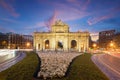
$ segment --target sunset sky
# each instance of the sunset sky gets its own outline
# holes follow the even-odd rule
[[[61,20],[69,25],[70,29],[72,32],[80,30],[83,31],[88,31],[95,36],[93,37],[95,38],[99,31],[109,30],[114,29],[118,31],[120,31],[120,0],[0,0],[0,32],[13,32],[23,34],[31,34],[35,31],[47,31],[49,30],[51,25],[57,20],[61,19]]]

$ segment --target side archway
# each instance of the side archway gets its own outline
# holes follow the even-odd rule
[[[77,41],[76,40],[72,40],[71,43],[71,47],[72,49],[76,49],[77,45]]]
[[[45,40],[45,49],[49,49],[50,48],[50,44],[49,40]]]
[[[38,44],[38,50],[40,50],[40,44]]]

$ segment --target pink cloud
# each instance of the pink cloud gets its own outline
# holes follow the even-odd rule
[[[84,10],[86,10],[88,6],[89,5],[91,0],[85,0],[85,2],[84,2],[80,0],[67,0],[71,5],[75,4],[73,5],[79,7],[79,9]],[[83,6],[82,7],[82,5],[83,5]]]
[[[92,25],[104,20],[114,17],[114,14],[108,14],[100,16],[99,16],[92,18],[88,19],[87,23],[90,25]]]
[[[77,0],[66,0],[69,2],[76,3]]]
[[[67,2],[75,6],[79,6],[78,7],[83,3],[79,0],[67,0]]]
[[[40,22],[35,23],[33,26],[29,26],[25,28],[30,30],[33,29],[39,29],[37,28],[41,29],[39,28],[44,28],[48,30],[49,32],[51,30],[51,26],[54,24],[57,19],[56,19],[58,12],[55,10],[52,16],[50,16],[47,20]]]
[[[44,22],[38,22],[32,26],[28,26],[24,28],[27,30],[36,29],[38,28],[45,27],[46,26]]]
[[[56,19],[60,19],[64,21],[68,21],[73,20],[80,19],[91,14],[92,13],[88,13],[88,12],[84,10],[88,8],[87,7],[90,2],[90,0],[86,0],[86,2],[84,2],[81,0],[66,0],[67,4],[66,6],[66,3],[60,3],[53,1],[55,2],[50,1],[52,2],[48,1],[45,2],[48,3],[53,6],[56,10],[55,15],[53,16],[51,16],[51,18],[55,18],[54,17],[56,14],[57,13]],[[54,20],[50,19],[52,20],[48,20],[48,22],[46,22],[46,25],[49,26],[52,22]],[[85,6],[82,6],[83,5]]]
[[[89,4],[90,4],[90,0],[87,0],[82,8],[82,10],[86,10]]]
[[[120,12],[120,6],[116,7],[111,10],[115,12]]]
[[[76,8],[72,6],[66,5],[63,3],[56,3],[53,5],[57,7],[57,19],[62,19],[63,21],[67,21],[79,19],[89,15],[91,14],[87,12]]]
[[[44,27],[45,25],[45,23],[43,22],[38,22],[37,24],[36,22],[36,26],[35,24],[36,28],[40,27]]]
[[[47,19],[46,21],[38,22],[32,26],[26,27],[24,28],[28,30],[29,28],[29,30],[34,29],[34,30],[40,28],[38,29],[43,28],[48,29],[49,32],[51,30],[51,26],[55,23],[58,12],[55,10],[52,16]]]
[[[114,8],[113,8],[106,10],[106,14],[102,15],[101,14],[103,14],[104,10],[103,12],[98,11],[97,13],[93,13],[93,15],[97,14],[99,15],[96,16],[92,18],[89,18],[87,22],[89,25],[92,25],[104,20],[109,19],[113,17],[115,17],[116,14],[120,12],[120,7],[116,7]],[[115,13],[112,13],[113,12]],[[99,13],[99,14],[98,14],[98,13]]]
[[[12,5],[9,4],[3,0],[0,0],[0,6],[1,6],[9,12],[10,12],[11,15],[15,17],[18,17],[19,15],[19,14],[15,12],[15,10]]]
[[[41,21],[43,22],[38,22],[32,25],[33,26],[28,26],[24,27],[24,30],[32,30],[39,31],[41,29],[48,29],[48,28],[45,23],[45,21]]]
[[[56,20],[56,18],[58,14],[59,13],[55,10],[52,16],[49,18],[48,19],[45,23],[45,24],[49,31],[51,30],[52,23],[53,24],[54,24]]]

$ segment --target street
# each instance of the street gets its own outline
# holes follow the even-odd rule
[[[8,51],[4,51],[5,53],[0,53],[1,55],[0,55],[0,72],[10,67],[18,62],[23,59],[26,56],[24,53],[6,53],[6,52],[8,52]],[[6,53],[6,54],[5,53]]]
[[[109,54],[96,54],[92,56],[92,60],[99,68],[99,70],[100,68],[102,72],[106,74],[109,78],[111,80],[120,80],[120,54],[119,53],[115,53],[111,55],[110,56],[110,52]]]

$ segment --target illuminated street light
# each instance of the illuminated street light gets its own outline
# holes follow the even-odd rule
[[[29,47],[30,45],[29,41],[28,43],[27,41],[26,46]]]
[[[116,47],[115,42],[111,41],[109,45],[112,50],[115,50]]]
[[[7,42],[6,41],[2,41],[2,45],[4,46],[5,49]]]
[[[113,42],[111,41],[110,43],[110,47],[113,48],[115,47],[113,46],[115,46]]]
[[[95,42],[93,45],[93,48],[96,48],[97,46],[97,44]]]
[[[115,45],[112,43],[110,43],[110,47],[113,47]]]

